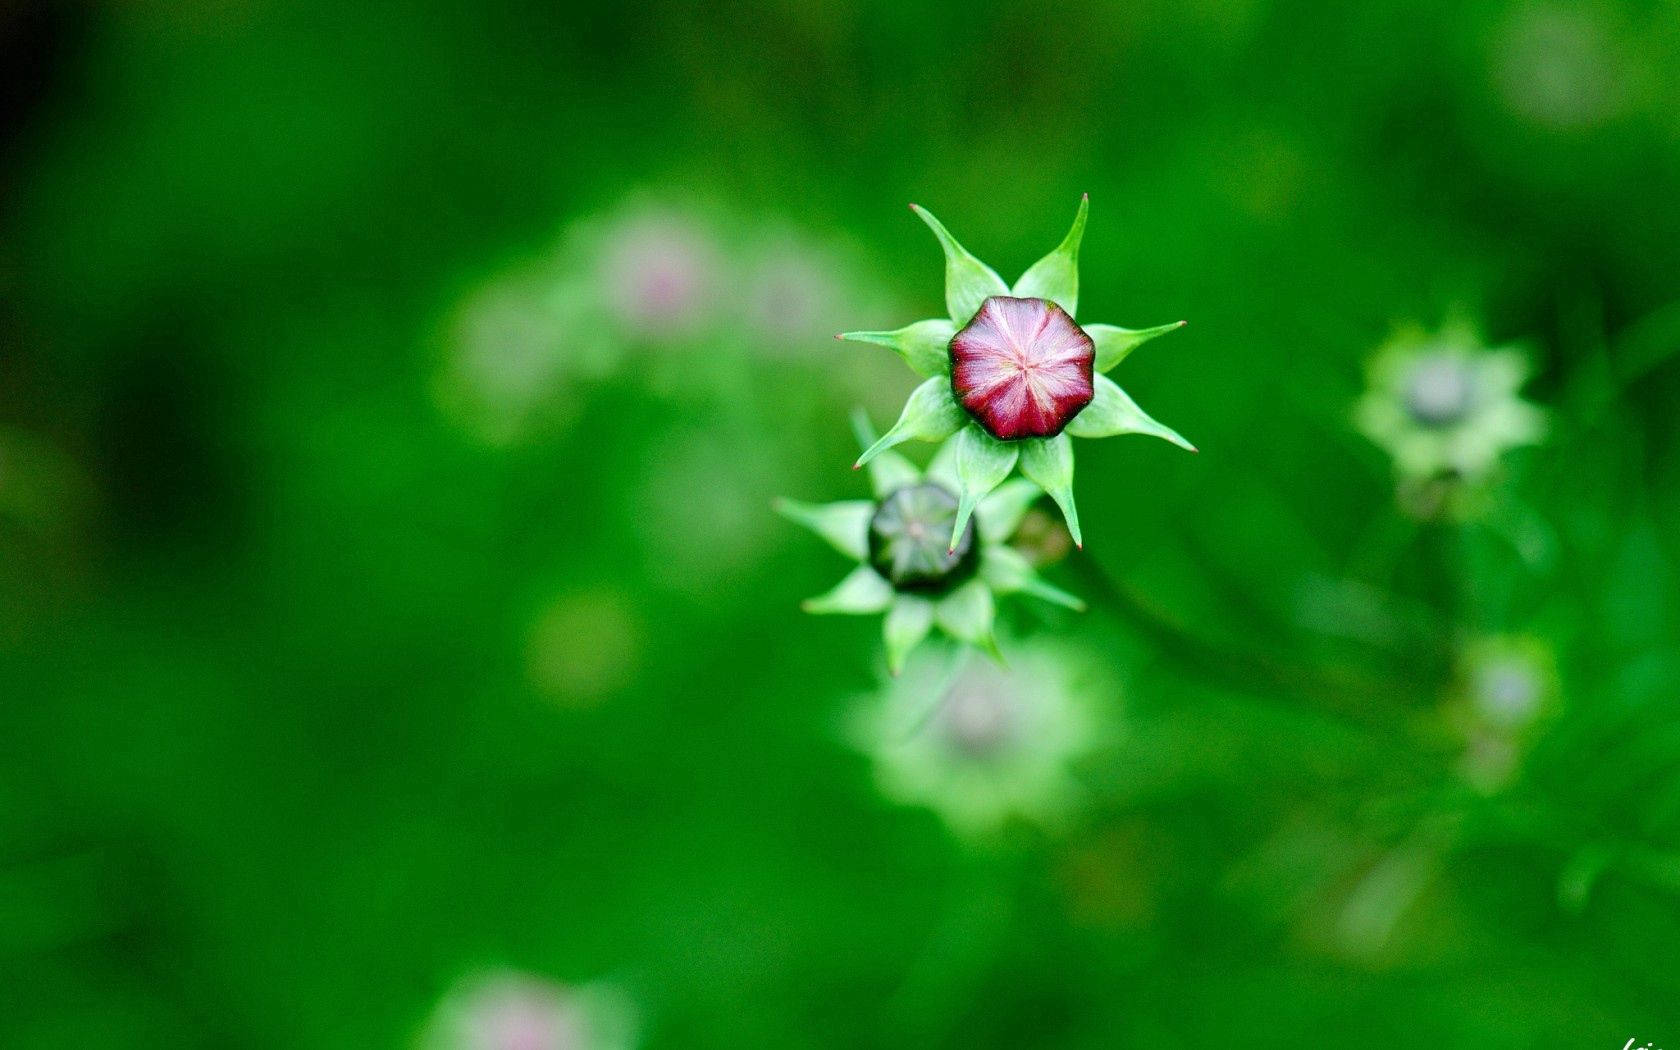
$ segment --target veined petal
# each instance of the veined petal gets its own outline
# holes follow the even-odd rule
[[[873,494],[880,500],[898,489],[919,483],[923,473],[903,457],[891,451],[877,454],[866,466]],[[867,449],[878,441],[878,437],[866,413],[860,408],[855,410],[852,417],[853,427],[860,449]]]
[[[1096,345],[1095,370],[1100,373],[1107,372],[1123,361],[1131,352],[1144,343],[1184,327],[1188,322],[1179,321],[1173,323],[1140,330],[1133,330],[1105,324],[1091,324],[1082,326]]]
[[[1095,344],[1059,305],[1041,299],[998,296],[985,300],[972,322],[955,335],[951,341],[952,385],[956,400],[991,434],[1002,441],[1048,436],[1059,432],[1091,399]]]
[[[911,209],[927,224],[941,244],[946,259],[946,303],[951,320],[958,325],[966,324],[975,314],[984,300],[991,296],[1008,294],[1008,286],[996,273],[961,246],[938,219],[925,209],[912,203]]]
[[[1099,438],[1128,433],[1140,433],[1160,437],[1192,452],[1197,451],[1195,447],[1175,431],[1149,417],[1120,387],[1104,376],[1095,376],[1093,401],[1068,424],[1065,433],[1084,438]]]
[[[894,599],[883,621],[883,632],[889,671],[895,676],[900,673],[910,652],[925,639],[931,629],[934,618],[934,603],[923,597],[901,594]]]
[[[995,616],[995,607],[991,591],[982,580],[976,579],[970,581],[939,600],[935,608],[935,617],[941,629],[954,638],[997,653],[992,633]]]
[[[960,431],[954,441],[959,504],[949,546],[954,549],[979,501],[994,490],[1009,474],[1016,464],[1018,452],[1014,444],[997,441],[976,424],[971,423]]]
[[[894,597],[894,592],[886,580],[865,564],[857,568],[830,591],[801,603],[804,611],[815,614],[873,614],[887,609]]]
[[[1081,599],[1046,582],[1039,576],[1025,557],[1013,548],[1005,545],[990,545],[982,549],[981,578],[997,594],[1025,593],[1077,611],[1084,611],[1086,605]]]
[[[899,419],[887,433],[860,456],[853,468],[864,466],[882,452],[911,439],[941,441],[960,430],[967,417],[952,395],[949,381],[944,376],[927,379],[913,391]]]
[[[976,505],[975,514],[981,539],[989,543],[1003,543],[1015,532],[1029,507],[1043,494],[1036,484],[1017,477],[1003,483]]]
[[[1071,439],[1065,431],[1056,437],[1022,442],[1020,464],[1023,475],[1041,487],[1058,505],[1062,511],[1069,531],[1076,545],[1082,549],[1082,537],[1072,490],[1074,463]]]
[[[922,376],[931,377],[949,373],[949,343],[956,330],[956,324],[946,319],[933,319],[917,322],[895,331],[866,331],[841,333],[836,337],[843,340],[886,346],[899,354],[912,369]]]
[[[1058,247],[1030,267],[1016,283],[1010,294],[1017,297],[1046,299],[1057,303],[1071,316],[1076,316],[1078,293],[1077,257],[1086,223],[1088,208],[1088,193],[1082,197],[1071,228]]]

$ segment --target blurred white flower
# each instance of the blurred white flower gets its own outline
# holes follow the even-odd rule
[[[1115,694],[1112,685],[1087,656],[1070,646],[1052,643],[1012,644],[1007,668],[969,649],[954,657],[943,648],[924,648],[911,658],[900,677],[887,680],[879,694],[861,701],[851,724],[852,742],[874,760],[877,784],[886,796],[901,804],[931,807],[959,834],[979,837],[1015,819],[1055,829],[1063,824],[1084,798],[1074,770],[1104,739],[1095,711]]]
[[[1529,364],[1517,349],[1486,349],[1467,327],[1449,326],[1434,335],[1416,329],[1400,332],[1381,347],[1368,365],[1368,389],[1356,408],[1355,419],[1360,431],[1391,454],[1402,485],[1428,485],[1439,481],[1473,483],[1485,480],[1510,448],[1538,443],[1545,432],[1545,413],[1521,398],[1519,391],[1529,374]]]
[[[418,1043],[421,1050],[629,1050],[636,1044],[633,1011],[623,993],[605,986],[570,987],[518,972],[494,972],[469,978],[444,997]]]
[[[597,269],[602,300],[611,317],[630,335],[651,340],[669,340],[689,337],[718,320],[723,297],[731,285],[719,243],[709,225],[695,213],[668,206],[635,206],[599,222]]]

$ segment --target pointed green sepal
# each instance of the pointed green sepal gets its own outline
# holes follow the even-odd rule
[[[1105,376],[1097,375],[1094,379],[1094,398],[1067,426],[1065,433],[1082,438],[1099,438],[1130,433],[1139,433],[1159,437],[1192,452],[1198,450],[1177,432],[1151,418],[1117,385]]]
[[[975,510],[975,518],[981,539],[991,543],[1004,543],[1016,532],[1029,507],[1044,493],[1033,483],[1020,477],[1005,482],[978,503]]]
[[[976,424],[971,423],[958,432],[954,442],[959,505],[950,540],[950,549],[954,550],[979,502],[1000,485],[1014,467],[1019,452],[1014,444],[998,441]]]
[[[1082,537],[1072,490],[1074,461],[1071,440],[1066,432],[1052,438],[1021,442],[1020,464],[1023,475],[1041,487],[1059,505],[1075,545],[1082,549]]]
[[[840,333],[837,338],[849,341],[869,343],[888,347],[898,353],[913,370],[925,377],[948,374],[950,367],[949,344],[956,331],[956,325],[948,319],[933,319],[918,322],[894,331],[865,331]]]
[[[889,583],[870,567],[865,565],[857,568],[830,591],[801,603],[804,611],[815,614],[852,614],[861,615],[878,613],[888,608],[895,594]]]
[[[878,500],[901,488],[916,484],[921,478],[921,472],[908,460],[893,452],[877,453],[866,466],[872,492]],[[854,411],[852,418],[853,427],[860,449],[866,450],[879,439],[864,409],[859,408]]]
[[[899,593],[893,601],[883,621],[883,633],[889,672],[896,676],[901,672],[908,655],[926,638],[934,622],[934,603],[926,598]]]
[[[953,441],[946,441],[939,446],[929,463],[924,475],[926,480],[937,483],[953,493],[957,492],[960,486],[956,468],[957,443]]]
[[[1062,307],[1070,317],[1076,316],[1078,295],[1078,279],[1077,258],[1088,214],[1088,194],[1082,197],[1072,226],[1058,247],[1030,267],[1015,284],[1011,294],[1016,297],[1047,299]]]
[[[881,453],[911,439],[941,441],[960,430],[967,417],[953,398],[949,379],[937,377],[925,381],[912,392],[899,419],[888,432],[860,456],[853,469],[864,466]]]
[[[774,504],[776,511],[786,518],[808,529],[826,541],[839,552],[856,561],[863,561],[867,556],[867,539],[869,522],[876,507],[871,501],[845,501],[826,504],[813,504],[787,499],[777,499]]]
[[[1094,369],[1100,373],[1106,373],[1119,364],[1136,348],[1147,342],[1180,329],[1187,325],[1186,320],[1140,330],[1133,330],[1105,324],[1092,324],[1082,326],[1096,345]]]
[[[983,581],[977,579],[970,581],[939,600],[935,608],[935,618],[943,631],[957,640],[977,646],[997,655],[997,649],[993,633],[995,609],[992,593]]]
[[[934,233],[944,252],[946,263],[946,304],[951,320],[958,326],[965,325],[971,320],[984,300],[992,296],[1009,294],[1008,286],[996,273],[961,246],[938,219],[925,209],[912,203],[911,208]]]
[[[980,569],[981,577],[997,594],[1025,593],[1076,611],[1085,611],[1086,605],[1081,599],[1044,581],[1020,552],[1011,547],[999,545],[987,547],[983,552]]]

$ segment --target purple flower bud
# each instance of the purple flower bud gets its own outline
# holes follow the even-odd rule
[[[1093,399],[1094,342],[1061,307],[1047,300],[993,296],[984,301],[970,323],[953,337],[950,344],[953,389],[958,400],[992,436],[1001,440],[1055,436]]]

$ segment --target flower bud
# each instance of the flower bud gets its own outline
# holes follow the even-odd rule
[[[958,499],[940,485],[926,482],[896,490],[879,502],[869,524],[869,558],[871,566],[898,591],[942,593],[973,576],[980,560],[973,521],[969,521],[954,545],[948,543],[957,515]]]
[[[1056,436],[1093,398],[1095,343],[1058,304],[1045,300],[993,295],[985,300],[971,322],[954,336],[950,344],[953,388],[960,403],[992,436],[1001,440]]]

